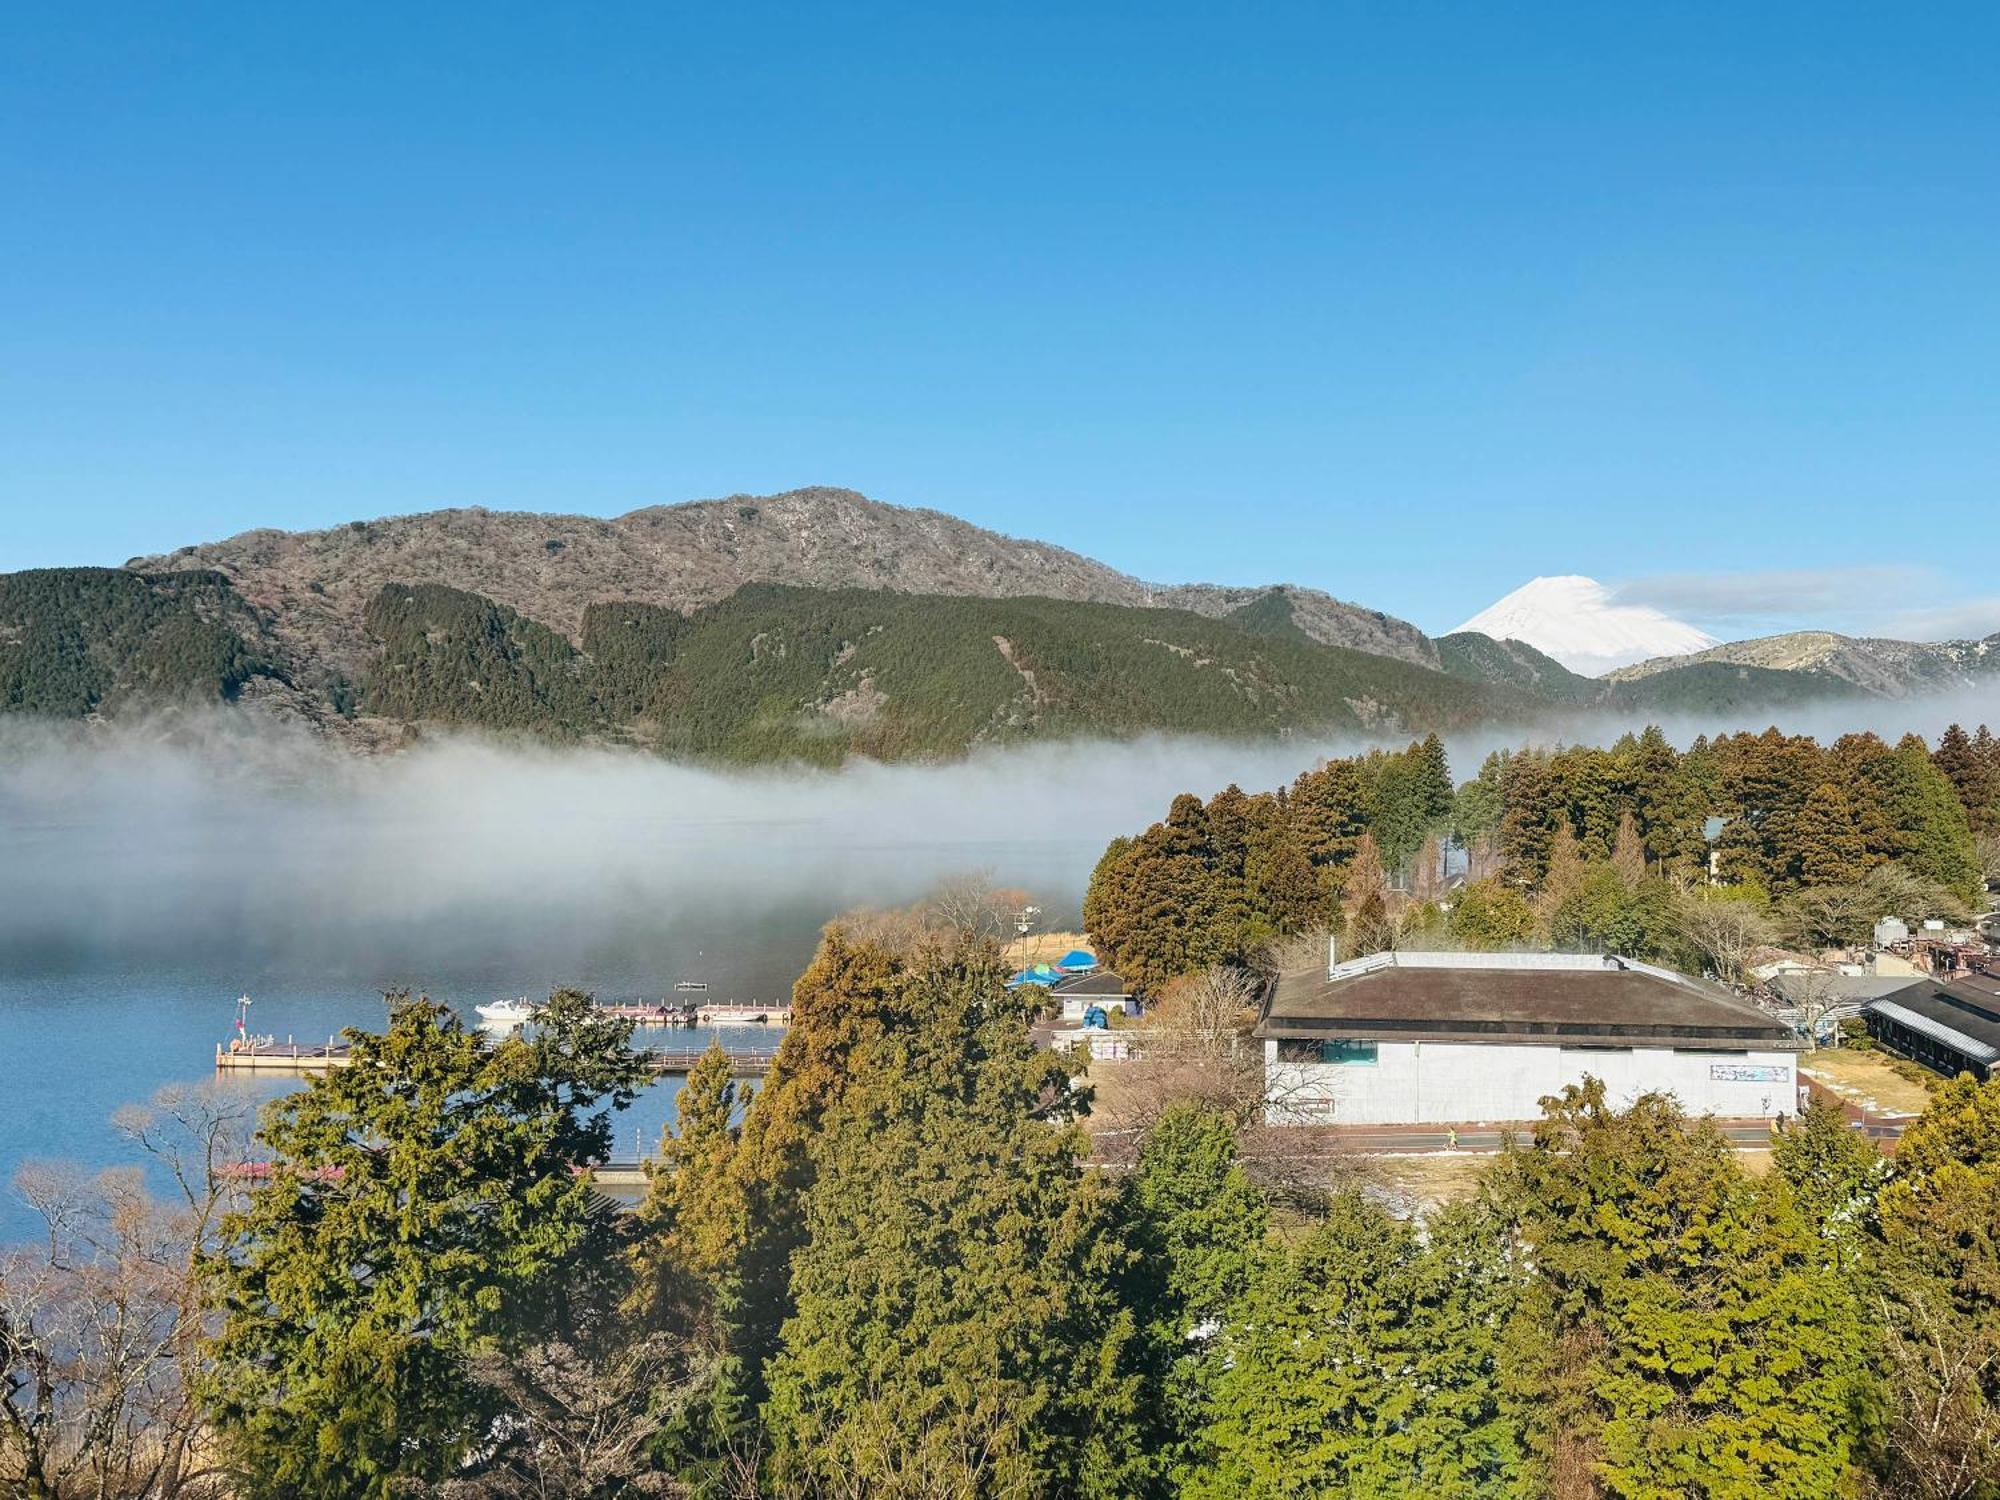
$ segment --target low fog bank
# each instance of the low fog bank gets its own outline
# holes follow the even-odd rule
[[[392,983],[452,975],[539,977],[631,976],[635,992],[711,972],[767,992],[796,972],[820,923],[847,906],[911,901],[943,875],[975,869],[1034,891],[1054,920],[1073,919],[1092,865],[1110,837],[1145,826],[1179,790],[1206,794],[1233,780],[1252,790],[1279,785],[1322,757],[1363,748],[1351,740],[1309,737],[1243,742],[1159,738],[995,749],[940,767],[855,764],[839,771],[715,770],[609,751],[540,749],[468,739],[437,740],[393,757],[359,760],[245,714],[123,729],[9,723],[0,729],[0,962],[16,970],[55,964],[200,965]],[[2000,723],[2000,685],[1988,692],[1902,703],[1872,702],[1665,727],[1678,742],[1740,724],[1832,737],[1854,729],[1935,737],[1949,721]],[[1448,743],[1461,780],[1491,748],[1534,740],[1606,742],[1639,723],[1589,714],[1532,732],[1495,728]]]

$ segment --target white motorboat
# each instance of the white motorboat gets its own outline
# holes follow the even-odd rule
[[[475,1006],[476,1012],[483,1021],[503,1025],[521,1025],[533,1019],[539,1008],[525,997],[512,1001],[503,1001]]]

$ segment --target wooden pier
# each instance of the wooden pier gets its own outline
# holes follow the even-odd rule
[[[330,1039],[326,1044],[298,1044],[294,1042],[258,1041],[216,1045],[216,1070],[269,1071],[299,1073],[327,1072],[348,1062],[351,1049],[347,1043]]]
[[[322,1045],[261,1040],[216,1046],[215,1065],[218,1071],[262,1071],[299,1074],[327,1072],[351,1062],[351,1049],[348,1043],[331,1039]],[[686,1075],[706,1053],[707,1045],[696,1047],[635,1049],[660,1076]],[[771,1045],[748,1047],[724,1045],[735,1078],[759,1078],[767,1071],[776,1055],[775,1039]]]

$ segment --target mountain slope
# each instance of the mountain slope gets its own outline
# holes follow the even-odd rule
[[[1551,657],[1518,640],[1496,640],[1479,632],[1451,633],[1436,640],[1441,667],[1446,673],[1469,681],[1508,685],[1555,703],[1582,705],[1597,701],[1603,694],[1601,683],[1573,672]]]
[[[1714,638],[1651,607],[1617,604],[1603,584],[1579,575],[1535,578],[1463,623],[1454,634],[1477,631],[1494,639],[1522,641],[1572,670],[1590,676],[1649,657],[1698,652],[1718,644]]]
[[[1532,718],[1535,700],[1387,658],[1287,636],[1263,636],[1188,612],[1033,598],[998,600],[753,584],[689,616],[638,601],[597,604],[585,613],[580,646],[501,604],[436,584],[387,584],[365,614],[381,650],[359,687],[362,711],[395,720],[630,742],[698,759],[838,761],[852,753],[893,760],[957,757],[976,744],[1159,732],[1227,736],[1365,730],[1416,732],[1500,716]]]
[[[1436,666],[1435,650],[1421,631],[1403,621],[1311,591],[1150,585],[1060,547],[1006,537],[939,512],[884,505],[847,490],[816,487],[768,497],[743,496],[638,510],[611,520],[462,509],[360,522],[320,532],[255,531],[127,565],[143,571],[206,568],[224,573],[250,603],[269,612],[294,654],[351,676],[362,669],[374,649],[363,616],[387,583],[428,582],[480,595],[579,641],[584,611],[595,602],[633,601],[686,611],[719,602],[749,582],[981,597],[1035,596],[1105,604],[1178,608],[1216,619],[1273,592],[1283,592],[1301,629],[1314,640]]]
[[[103,568],[59,568],[0,575],[0,710],[59,717],[83,717],[142,702],[146,704],[232,701],[257,679],[289,686],[266,622],[238,598],[225,577],[206,570],[157,575]]]
[[[1494,716],[1531,718],[1533,700],[1390,659],[1289,636],[1259,634],[1187,612],[1036,598],[976,599],[754,584],[689,616],[636,601],[593,605],[581,623],[581,650],[545,626],[478,596],[436,585],[389,585],[366,612],[383,648],[360,690],[363,710],[404,720],[632,741],[671,753],[734,760],[950,757],[975,745],[1045,737],[1128,736],[1156,730],[1227,735],[1447,728]]]
[[[1900,697],[2000,678],[2000,632],[1983,640],[1921,643],[1876,638],[1853,638],[1830,632],[1797,632],[1716,646],[1692,655],[1656,657],[1607,673],[1607,679],[1616,683],[1632,683],[1698,665],[1723,664],[1775,672],[1808,673],[1840,680],[1876,696]]]

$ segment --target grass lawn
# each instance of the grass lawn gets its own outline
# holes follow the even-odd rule
[[[1929,1103],[1929,1088],[1908,1070],[1915,1067],[1880,1052],[1838,1048],[1818,1051],[1800,1058],[1800,1071],[1854,1103],[1876,1113],[1920,1113]]]
[[[1026,938],[1010,937],[1003,944],[1005,959],[1015,967],[1027,967],[1037,962],[1053,962],[1073,949],[1095,950],[1087,934],[1079,932],[1043,932],[1030,934]]]

